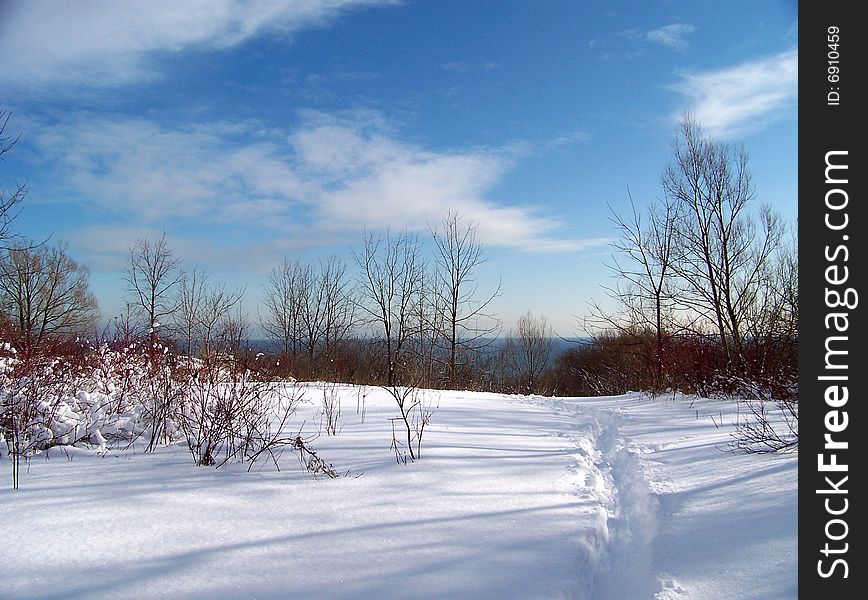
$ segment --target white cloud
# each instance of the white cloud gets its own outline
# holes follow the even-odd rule
[[[693,25],[681,23],[673,23],[654,30],[646,31],[639,28],[633,28],[621,32],[621,35],[629,39],[656,43],[661,44],[670,48],[680,50],[688,47],[687,37],[695,32],[696,28]],[[597,46],[597,41],[591,42],[592,47]]]
[[[114,119],[80,117],[58,125],[32,129],[40,151],[53,162],[60,175],[76,189],[109,211],[124,210],[149,220],[171,217],[201,218],[206,216],[236,218],[238,202],[259,201],[258,218],[268,217],[273,212],[290,208],[285,202],[279,206],[269,200],[303,197],[302,184],[280,155],[278,148],[273,141],[253,141],[244,146],[233,146],[229,140],[239,134],[228,135],[225,124],[218,124],[210,131],[205,127],[171,130],[145,119]]]
[[[480,237],[486,244],[535,251],[577,251],[600,242],[558,238],[555,234],[563,224],[530,206],[504,206],[491,199],[492,191],[514,158],[505,150],[432,151],[401,141],[378,114],[369,112],[332,116],[314,112],[307,113],[300,128],[288,132],[262,131],[256,123],[220,123],[171,129],[144,119],[69,118],[56,125],[31,125],[34,141],[58,178],[57,185],[72,188],[106,214],[138,219],[152,227],[173,220],[207,224],[242,224],[262,229],[263,235],[308,236],[312,245],[367,229],[402,228],[419,231],[438,222],[452,208],[479,224]]]
[[[793,50],[717,71],[683,74],[679,83],[674,86],[675,90],[687,97],[689,109],[709,134],[722,138],[738,136],[753,130],[763,124],[791,113],[797,99],[798,63],[797,51]]]
[[[390,3],[395,0],[307,0],[288,2],[269,0],[103,0],[87,0],[79,2],[58,2],[51,0],[20,0],[1,7],[0,32],[0,82],[30,88],[53,84],[102,87],[149,79],[160,76],[153,58],[159,53],[173,53],[192,48],[226,49],[263,33],[290,34],[305,27],[321,25],[353,7]]]
[[[680,23],[674,23],[662,27],[645,33],[644,38],[649,41],[661,44],[671,48],[680,49],[687,47],[686,37],[694,32],[696,28],[692,25]]]
[[[465,217],[476,222],[481,239],[488,245],[511,247],[536,251],[565,251],[582,249],[583,243],[577,240],[551,238],[561,223],[554,219],[544,217],[531,207],[511,207],[499,205],[489,199],[490,192],[511,162],[510,154],[504,151],[434,152],[400,142],[392,136],[367,127],[345,123],[320,123],[293,136],[293,142],[306,168],[311,170],[311,180],[331,182],[318,193],[317,210],[320,221],[336,228],[350,230],[365,227],[406,227],[412,230],[422,230],[429,224],[436,224],[448,210],[456,209]]]
[[[551,139],[545,144],[545,148],[554,149],[561,148],[575,144],[589,141],[592,137],[588,132],[580,130],[562,134]]]

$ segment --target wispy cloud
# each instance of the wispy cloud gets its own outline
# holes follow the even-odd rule
[[[469,151],[432,151],[399,140],[388,125],[370,125],[378,121],[367,118],[357,121],[320,114],[313,117],[311,125],[293,133],[291,140],[305,181],[318,183],[314,201],[316,218],[319,225],[334,229],[358,230],[362,228],[395,226],[418,230],[437,222],[451,208],[478,223],[480,236],[487,244],[537,251],[564,251],[583,249],[583,242],[572,239],[558,239],[553,235],[563,224],[556,219],[544,216],[531,206],[505,206],[490,199],[492,191],[513,160],[510,149],[480,149]]]
[[[522,206],[507,206],[493,200],[493,190],[514,159],[507,149],[478,149],[470,151],[433,151],[401,140],[378,112],[336,114],[305,113],[301,126],[291,131],[262,130],[256,123],[214,123],[172,129],[145,119],[92,118],[86,115],[64,119],[57,124],[31,128],[39,151],[51,164],[60,185],[71,188],[109,217],[138,219],[150,227],[174,220],[207,224],[231,224],[261,229],[263,236],[304,237],[309,245],[354,235],[364,229],[403,228],[421,232],[452,208],[478,223],[481,238],[486,244],[532,251],[572,251],[584,249],[596,242],[558,237],[561,221],[541,213],[530,200]]]
[[[694,33],[696,29],[693,25],[681,23],[674,23],[652,30],[647,30],[635,28],[624,31],[620,34],[630,39],[651,42],[663,45],[673,49],[681,50],[687,48],[688,44],[687,37]]]
[[[249,126],[217,123],[210,127],[198,126],[181,129],[169,129],[146,119],[136,118],[112,119],[81,116],[53,126],[31,127],[41,154],[53,162],[57,175],[107,211],[129,211],[142,218],[155,220],[169,216],[193,218],[208,216],[213,218],[234,217],[239,202],[260,201],[261,218],[271,216],[264,201],[302,197],[302,183],[281,156],[277,145],[268,139],[258,141],[247,131],[248,144],[236,146],[230,142]]]
[[[692,25],[680,23],[675,23],[647,32],[644,37],[649,41],[658,43],[671,48],[680,49],[686,48],[688,43],[686,38],[694,32],[696,28]]]
[[[672,87],[687,98],[688,107],[709,134],[724,138],[737,136],[749,132],[766,123],[791,113],[786,110],[795,106],[797,95],[798,58],[797,52],[793,50],[720,70],[681,74],[681,81]]]
[[[289,35],[306,27],[320,25],[353,8],[378,4],[393,4],[396,0],[307,0],[300,2],[274,2],[270,0],[192,0],[181,2],[170,0],[92,0],[85,2],[55,2],[51,0],[23,0],[0,6],[0,82],[26,88],[35,88],[50,84],[73,85],[77,87],[104,87],[160,77],[158,58],[189,49],[227,49],[263,33]]]
[[[552,138],[545,144],[545,148],[550,149],[557,149],[573,145],[574,144],[586,142],[591,139],[591,135],[585,131],[580,130],[562,134]]]

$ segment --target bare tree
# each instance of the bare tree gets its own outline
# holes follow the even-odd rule
[[[179,332],[179,336],[184,343],[186,356],[193,357],[197,349],[198,331],[198,321],[207,290],[207,275],[203,272],[195,269],[190,272],[182,272],[179,281],[179,292],[177,309],[175,313],[175,328]]]
[[[664,197],[651,204],[646,227],[631,200],[632,215],[626,219],[616,214],[612,217],[621,235],[614,245],[624,262],[616,258],[611,267],[619,282],[607,292],[621,304],[619,313],[608,313],[593,305],[594,318],[603,329],[634,338],[639,346],[654,338],[654,388],[663,387],[665,340],[684,333],[696,340],[715,339],[728,376],[743,377],[748,373],[746,349],[768,335],[781,310],[777,288],[796,290],[779,276],[794,272],[794,262],[776,275],[774,266],[781,251],[782,222],[767,206],[752,214],[749,208],[755,197],[746,151],[706,137],[697,122],[689,114],[682,119],[673,147],[674,158],[662,176]],[[642,348],[636,354],[650,354]],[[792,294],[788,305],[794,306]]]
[[[672,263],[676,221],[675,208],[671,202],[656,200],[649,206],[649,218],[645,223],[628,190],[631,211],[628,217],[623,217],[610,207],[611,219],[620,236],[611,244],[616,253],[607,265],[616,281],[612,287],[603,286],[607,295],[617,302],[618,309],[606,310],[596,301],[591,303],[591,314],[585,321],[585,330],[600,331],[602,336],[609,336],[614,330],[638,346],[637,356],[650,356],[653,361],[651,367],[655,389],[659,390],[665,387],[664,363],[667,337],[673,334],[678,328],[675,312],[674,267]],[[644,347],[649,339],[653,345],[649,352]]]
[[[773,330],[777,331],[779,336],[789,340],[798,341],[799,318],[799,304],[798,299],[799,281],[798,258],[798,245],[797,232],[793,231],[789,246],[783,248],[774,266],[772,277],[773,283],[770,293],[775,299],[771,302],[775,316]]]
[[[320,337],[322,333],[322,319],[323,303],[322,290],[319,286],[314,268],[309,264],[300,266],[299,276],[296,281],[298,288],[297,292],[302,340],[302,344],[308,369],[312,370],[320,343]]]
[[[49,338],[54,336],[89,332],[94,328],[98,314],[97,302],[88,285],[88,270],[70,257],[62,246],[33,245],[21,245],[7,250],[0,258],[0,304],[4,315],[12,322],[16,346],[26,355],[37,349]]]
[[[157,328],[161,326],[161,321],[170,317],[177,307],[177,300],[174,293],[180,279],[179,261],[168,247],[164,232],[158,240],[139,239],[130,250],[129,263],[125,278],[128,291],[132,297],[133,306],[141,315],[148,329],[148,340],[152,353],[158,339]]]
[[[319,263],[319,273],[317,283],[321,293],[322,308],[321,313],[322,321],[321,325],[323,352],[328,366],[333,359],[333,355],[336,348],[347,340],[356,324],[356,304],[354,296],[355,290],[348,275],[346,264],[340,259],[336,257],[331,257]]]
[[[202,356],[207,360],[211,359],[215,353],[220,351],[220,342],[225,332],[225,326],[229,324],[233,309],[239,304],[243,296],[244,290],[240,288],[236,289],[228,289],[224,283],[206,288],[201,305],[201,310],[196,319],[198,327]]]
[[[667,199],[677,211],[677,223],[672,265],[683,286],[678,296],[682,305],[708,321],[716,331],[727,363],[732,371],[739,372],[744,368],[744,339],[746,323],[765,275],[764,266],[778,248],[783,228],[780,219],[767,208],[762,209],[756,219],[747,212],[755,194],[746,152],[705,136],[697,122],[688,115],[682,120],[673,148],[674,159],[664,173],[662,183]]]
[[[486,261],[482,246],[476,235],[477,225],[472,221],[463,222],[461,215],[451,210],[443,219],[440,231],[432,231],[435,247],[436,284],[432,290],[438,298],[438,307],[445,312],[438,326],[440,335],[445,345],[447,356],[447,368],[450,388],[455,389],[458,384],[459,361],[461,354],[477,351],[492,343],[501,325],[488,310],[489,305],[500,293],[500,285],[490,294],[479,297],[476,279],[478,268]]]
[[[518,319],[515,330],[511,331],[502,350],[503,357],[507,367],[511,369],[521,392],[529,394],[539,393],[541,389],[542,376],[550,365],[553,349],[553,332],[544,314],[536,317],[529,311]]]
[[[11,227],[13,222],[20,212],[20,204],[23,200],[27,192],[26,183],[15,183],[11,191],[4,188],[0,181],[0,250],[8,247],[13,237]],[[12,149],[18,140],[18,136],[13,137],[4,135],[10,116],[9,112],[0,108],[0,160],[3,160],[3,156]]]
[[[419,363],[420,381],[431,387],[438,385],[442,379],[441,367],[443,362],[441,354],[442,332],[446,330],[444,320],[446,313],[444,302],[444,295],[437,291],[438,279],[431,275],[430,269],[423,267],[420,277],[420,283],[417,290],[417,296],[413,303],[414,308],[412,320],[413,326],[413,351],[418,358]]]
[[[265,315],[260,314],[260,322],[267,336],[284,355],[294,357],[303,350],[306,356],[308,367],[314,369],[323,356],[327,368],[337,345],[346,340],[354,324],[355,310],[356,305],[345,264],[336,256],[318,262],[316,267],[285,259],[282,264],[272,270],[265,287]]]
[[[354,255],[361,272],[359,284],[359,308],[373,326],[381,338],[386,366],[386,384],[391,387],[397,384],[401,375],[415,371],[402,363],[407,343],[413,333],[414,302],[418,299],[424,271],[419,243],[417,237],[405,232],[394,237],[388,231],[384,237],[366,236],[362,249]]]
[[[240,360],[244,359],[249,352],[250,340],[250,324],[242,308],[239,299],[224,315],[219,322],[217,336],[212,346],[215,351],[231,358],[233,366]]]
[[[225,284],[210,284],[206,273],[195,270],[189,274],[182,274],[180,281],[180,300],[176,318],[177,326],[182,332],[188,355],[193,356],[197,350],[201,357],[208,361],[214,358],[216,354],[225,349],[226,340],[239,340],[243,338],[246,325],[240,316],[233,316],[233,310],[238,308],[244,293],[244,288],[229,289]]]
[[[301,290],[306,268],[298,262],[285,259],[269,273],[264,290],[264,314],[260,313],[259,322],[265,334],[279,352],[288,357],[296,355],[302,344],[301,307]]]
[[[620,334],[606,342],[605,350],[618,349],[631,336],[641,344],[651,330],[655,335],[653,388],[672,387],[737,399],[746,409],[735,435],[738,449],[782,450],[798,444],[797,350],[798,346],[798,268],[795,242],[789,250],[780,244],[784,229],[781,219],[767,207],[751,212],[755,192],[745,150],[705,137],[698,123],[689,114],[682,119],[673,147],[673,160],[662,176],[664,198],[651,205],[647,227],[631,201],[632,217],[613,216],[621,235],[615,246],[625,262],[614,261],[613,269],[620,282],[608,291],[621,305],[621,312],[609,316],[597,307],[594,316],[609,330]],[[679,358],[664,366],[664,338],[677,336]],[[769,419],[770,406],[781,410],[780,420]],[[662,379],[666,365],[674,367]],[[635,356],[649,356],[642,348]]]
[[[323,321],[324,337],[327,345],[344,339],[356,321],[354,317],[356,306],[354,295],[355,290],[348,275],[347,267],[343,260],[334,256],[320,262],[319,284],[323,291],[324,316]]]
[[[320,355],[324,355],[327,363],[336,344],[344,340],[353,324],[355,305],[346,271],[346,265],[336,256],[318,262],[316,267],[308,266],[303,269],[298,279],[301,308],[301,318],[308,361],[311,367],[315,367]]]
[[[363,247],[355,256],[361,271],[359,286],[360,308],[381,339],[383,356],[386,363],[386,390],[395,398],[406,435],[406,446],[412,460],[419,456],[419,444],[414,448],[414,423],[418,421],[418,411],[423,409],[416,392],[423,374],[419,355],[413,352],[414,319],[424,277],[424,268],[418,238],[406,232],[395,237],[388,232],[383,237],[366,236]],[[431,420],[428,414],[426,423]]]

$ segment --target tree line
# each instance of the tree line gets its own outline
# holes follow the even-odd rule
[[[271,270],[264,283],[261,304],[253,316],[240,310],[245,289],[228,287],[200,269],[186,270],[163,236],[135,241],[129,250],[125,275],[128,309],[97,333],[98,305],[88,286],[88,269],[71,258],[62,243],[39,243],[13,235],[12,226],[26,193],[26,185],[0,191],[0,334],[22,358],[80,352],[81,340],[99,337],[121,349],[136,343],[154,364],[163,359],[246,364],[255,359],[268,366],[268,377],[379,384],[393,390],[404,417],[400,389],[437,388],[571,395],[617,394],[630,390],[747,396],[774,403],[783,402],[797,422],[798,276],[795,238],[787,241],[785,223],[767,207],[754,208],[755,192],[745,150],[707,137],[691,116],[684,117],[673,142],[672,160],[661,176],[661,195],[640,209],[631,198],[628,214],[611,213],[618,236],[610,265],[616,283],[604,290],[612,302],[594,302],[580,325],[593,339],[555,356],[552,330],[544,316],[525,313],[506,334],[491,307],[501,288],[479,289],[478,277],[487,259],[474,223],[452,210],[427,232],[428,242],[407,231],[365,234],[349,260],[334,256],[310,262],[287,258]],[[0,155],[9,151],[17,140],[4,135],[9,115],[0,111]],[[269,349],[250,347],[257,330],[271,343]]]

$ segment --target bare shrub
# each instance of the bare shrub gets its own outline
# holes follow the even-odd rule
[[[621,394],[633,389],[645,389],[642,384],[648,382],[639,366],[644,364],[644,360],[636,360],[636,345],[632,336],[602,334],[593,341],[581,344],[564,352],[556,359],[552,375],[554,390],[558,395],[591,396],[600,396]]]
[[[748,453],[763,453],[795,451],[798,445],[799,432],[798,427],[798,399],[796,395],[775,399],[768,387],[746,379],[728,380],[729,392],[724,396],[736,401],[740,407],[729,447],[733,450]]]
[[[253,463],[266,455],[278,469],[280,453],[295,443],[295,437],[289,434],[289,423],[303,397],[297,386],[261,379],[250,368],[231,369],[214,361],[200,363],[188,373],[182,387],[184,392],[180,404],[180,427],[191,455],[197,465],[219,467],[233,461]]]
[[[357,402],[356,407],[356,413],[360,418],[360,423],[364,424],[366,413],[367,386],[362,385],[357,387],[356,398]]]
[[[324,423],[321,422],[321,427],[324,426],[327,435],[332,436],[336,436],[340,430],[341,402],[340,393],[337,385],[332,383],[327,383],[322,386],[321,417]]]
[[[426,390],[415,389],[413,392],[413,399],[411,404],[410,419],[410,424],[413,431],[416,448],[415,454],[416,458],[421,458],[422,454],[422,441],[425,428],[430,424],[434,414],[439,406],[439,402],[435,403],[430,396],[430,392]]]
[[[400,422],[401,418],[399,417],[394,417],[389,419],[392,434],[390,448],[395,454],[396,462],[399,464],[406,464],[408,461],[407,451],[408,453],[408,446],[401,441],[396,424]]]
[[[12,461],[13,488],[18,488],[21,462],[57,446],[86,445],[104,450],[124,443],[129,444],[145,432],[147,415],[143,408],[141,390],[148,371],[145,356],[128,349],[112,351],[105,343],[96,349],[90,348],[77,355],[42,355],[19,356],[7,343],[0,364],[0,444],[4,444]]]
[[[71,428],[65,420],[66,414],[59,399],[66,394],[55,371],[54,359],[38,359],[31,357],[20,359],[12,345],[6,344],[4,350],[7,355],[3,358],[0,376],[0,389],[3,393],[0,408],[0,440],[5,443],[6,451],[12,462],[12,489],[19,489],[22,458],[25,462],[38,451],[68,438]]]
[[[316,453],[309,445],[309,441],[307,441],[299,434],[294,437],[290,446],[296,450],[300,461],[307,471],[315,475],[324,475],[330,478],[336,478],[340,476],[332,464],[327,462]]]
[[[407,452],[411,461],[421,458],[422,439],[425,428],[429,425],[437,407],[429,400],[426,392],[413,385],[406,386],[393,386],[385,388],[394,399],[399,409],[400,416],[390,419],[392,426],[392,447],[400,461],[401,452]],[[397,433],[395,429],[396,423],[401,425],[401,434]],[[402,462],[406,463],[406,456]]]

